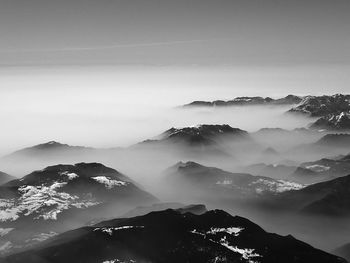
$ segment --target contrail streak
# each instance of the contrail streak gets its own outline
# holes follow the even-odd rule
[[[112,49],[123,48],[144,47],[161,46],[174,45],[192,43],[198,43],[207,42],[215,40],[219,40],[217,39],[198,39],[196,40],[190,40],[168,41],[157,42],[143,43],[120,44],[102,46],[86,47],[74,47],[58,48],[30,49],[26,49],[6,50],[0,51],[2,53],[15,53],[20,52],[18,53],[43,52],[55,52],[78,51],[101,50]]]

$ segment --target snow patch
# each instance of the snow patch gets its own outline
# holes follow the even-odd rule
[[[219,181],[215,183],[218,185],[231,185],[232,184],[232,180],[222,180],[224,181]]]
[[[17,209],[14,208],[15,203],[14,199],[0,199],[0,221],[3,222],[8,221],[12,221],[16,220],[19,216],[17,214]]]
[[[265,191],[267,191],[279,193],[292,190],[297,190],[301,189],[305,187],[306,186],[298,183],[282,180],[276,180],[258,179],[258,180],[251,183],[250,185],[255,185],[257,186],[256,191],[257,193],[261,193]]]
[[[105,185],[106,188],[111,189],[115,187],[116,186],[125,186],[129,183],[123,181],[115,180],[108,178],[110,177],[102,176],[96,176],[98,177],[93,177],[91,178],[98,182]]]
[[[34,242],[32,241],[38,242],[42,242],[54,236],[58,235],[58,233],[51,231],[48,233],[41,233],[37,235],[33,236],[33,238],[26,240],[27,244],[29,242]]]
[[[244,228],[234,227],[230,227],[226,228],[211,228],[210,231],[205,232],[208,234],[225,233],[227,233],[231,235],[234,234],[234,236],[238,236],[241,231],[245,229]]]
[[[209,231],[204,232],[198,231],[195,229],[189,232],[200,235],[205,236],[209,234],[216,235],[214,234],[221,233],[226,233],[230,235],[238,236],[240,232],[244,230],[244,228],[236,227],[218,228],[211,227]]]
[[[226,237],[227,236],[222,237],[219,241],[207,237],[207,234],[226,233],[230,235],[238,236],[241,231],[245,229],[237,227],[231,227],[229,228],[211,228],[210,231],[204,232],[197,231],[196,229],[190,231],[191,233],[199,235],[206,239],[208,238],[208,240],[214,243],[221,245],[234,252],[237,253],[241,254],[243,259],[248,260],[248,263],[258,263],[258,261],[253,260],[258,257],[263,257],[257,253],[254,253],[255,249],[247,248],[239,248],[236,246],[230,245]]]
[[[236,246],[231,246],[227,240],[226,241],[226,237],[223,237],[220,241],[220,242],[218,243],[234,252],[241,254],[243,259],[249,260],[247,261],[250,263],[259,263],[251,258],[262,257],[262,256],[253,252],[255,251],[254,249],[246,248],[239,248]]]
[[[42,185],[38,186],[25,185],[18,188],[18,192],[22,195],[17,200],[11,199],[7,200],[5,199],[0,199],[0,221],[14,221],[18,219],[20,215],[28,216],[31,215],[36,215],[33,219],[38,219],[42,218],[45,220],[56,220],[59,213],[72,207],[81,208],[86,208],[97,204],[99,203],[86,200],[79,200],[79,196],[71,195],[65,192],[59,192],[58,190],[67,184],[67,182],[55,182],[49,186]]]
[[[136,260],[126,260],[128,261],[116,259],[112,259],[110,260],[106,260],[101,263],[136,263]]]
[[[322,165],[314,164],[316,165],[311,165],[304,167],[307,169],[311,170],[315,172],[322,172],[326,171],[330,169],[330,167]]]
[[[106,233],[111,236],[112,236],[114,231],[130,229],[143,228],[145,227],[143,226],[123,226],[119,227],[108,227],[96,228],[92,231],[99,231],[105,233]]]
[[[0,228],[0,237],[2,237],[6,235],[12,231],[13,230],[15,229],[13,228]]]
[[[79,177],[76,173],[72,173],[67,171],[63,172],[61,172],[60,175],[62,175],[67,176],[69,180],[72,180]]]
[[[3,253],[11,249],[13,246],[12,242],[8,241],[6,242],[2,245],[0,245],[0,252]]]

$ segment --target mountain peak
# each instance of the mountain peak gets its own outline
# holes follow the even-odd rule
[[[177,163],[172,167],[178,170],[179,169],[185,169],[192,168],[205,167],[195,162],[191,161],[183,162],[181,161]]]
[[[289,112],[293,112],[305,114],[316,117],[322,117],[331,114],[337,114],[343,111],[350,111],[350,95],[338,94],[333,95],[313,96],[305,96],[297,106],[292,108]]]
[[[54,141],[50,141],[45,144],[52,145],[57,144],[61,144],[61,143]]]
[[[317,129],[338,130],[349,130],[350,128],[350,111],[341,111],[340,113],[336,113],[327,115],[319,119],[310,126],[311,129]]]
[[[68,144],[64,144],[57,141],[51,140],[53,141],[49,141],[45,143],[39,144],[34,146],[32,146],[37,148],[40,147],[46,147],[44,146],[50,147],[65,146],[69,146]]]
[[[242,134],[247,134],[247,132],[242,130],[238,128],[234,128],[227,124],[218,125],[210,124],[202,124],[200,125],[192,126],[181,128],[177,128],[173,127],[163,133],[163,136],[168,138],[180,136],[204,136],[211,137],[217,135]]]

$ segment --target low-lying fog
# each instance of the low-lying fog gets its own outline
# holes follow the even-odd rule
[[[110,67],[82,68],[75,67],[38,69],[23,68],[0,70],[0,118],[2,129],[0,139],[0,154],[4,155],[21,148],[53,140],[68,144],[108,148],[120,146],[128,146],[153,137],[172,127],[180,127],[201,124],[227,124],[253,133],[261,128],[274,127],[289,129],[307,126],[313,119],[304,116],[284,114],[291,106],[256,106],[217,108],[190,108],[185,109],[177,107],[195,100],[228,100],[238,96],[258,96],[283,97],[289,94],[302,95],[317,94],[331,82],[341,81],[334,70],[319,69],[305,73],[303,68],[271,69],[199,68],[195,67],[184,70],[175,67],[133,68],[129,67],[117,68]],[[178,189],[173,189],[171,194],[167,191],[173,187],[168,184],[161,172],[179,161],[197,161],[205,165],[218,167],[236,173],[240,166],[260,162],[273,162],[294,161],[296,166],[299,162],[314,160],[334,153],[332,152],[286,152],[289,148],[305,143],[315,142],[321,135],[286,137],[270,136],[254,137],[260,146],[256,148],[232,147],[229,157],[188,155],[169,151],[149,148],[132,151],[114,150],[112,155],[107,152],[76,157],[62,155],[57,158],[24,162],[20,158],[9,166],[2,166],[0,170],[22,176],[35,169],[40,169],[58,162],[73,163],[80,161],[91,162],[100,162],[127,175],[163,201],[180,201],[185,203],[200,202],[202,200],[189,198]],[[213,208],[224,208],[233,213],[248,217],[270,231],[285,234],[290,233],[316,246],[329,250],[345,242],[350,230],[342,231],[335,226],[329,226],[328,219],[291,217],[253,211],[234,207],[222,207],[216,203]],[[270,160],[264,159],[263,150],[270,146],[274,147],[279,153]],[[332,94],[342,90],[327,90]],[[327,240],[321,240],[322,235],[327,235]],[[344,226],[343,221],[337,226]],[[318,225],[312,224],[316,220]]]
[[[0,118],[2,129],[0,154],[5,154],[16,149],[47,141],[54,140],[74,145],[83,145],[99,147],[126,146],[151,137],[173,126],[184,126],[202,123],[227,123],[233,126],[252,131],[265,127],[295,128],[307,125],[311,120],[304,118],[294,118],[282,115],[289,107],[243,108],[232,108],[216,110],[205,109],[181,111],[174,107],[196,100],[232,99],[237,96],[262,96],[281,97],[292,93],[297,95],[318,94],[332,81],[331,87],[343,87],[336,84],[343,81],[334,68],[323,68],[311,69],[287,67],[255,68],[215,67],[189,67],[185,69],[177,67],[95,67],[1,68],[0,73]],[[332,90],[327,89],[329,93],[340,92],[343,90]]]

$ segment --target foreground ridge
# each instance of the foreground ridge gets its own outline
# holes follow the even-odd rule
[[[102,222],[94,226],[81,228],[59,235],[47,241],[37,248],[6,257],[2,262],[43,262],[47,263],[54,262],[185,262],[244,262],[248,263],[281,262],[322,262],[346,262],[342,259],[315,248],[290,236],[282,236],[265,232],[261,227],[242,217],[231,215],[221,210],[212,210],[199,215],[168,209],[157,212],[152,212],[146,215],[124,219],[118,219]]]

